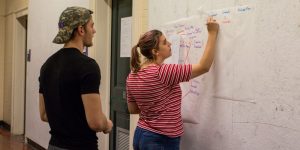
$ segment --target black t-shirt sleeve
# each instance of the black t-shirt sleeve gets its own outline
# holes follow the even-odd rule
[[[41,81],[41,77],[38,78],[39,82],[39,93],[41,93],[42,95],[43,91],[43,87]]]
[[[82,72],[80,87],[80,90],[81,94],[95,93],[99,93],[99,89],[101,77],[100,69],[97,63],[93,60],[94,61],[90,61],[90,63],[84,66],[84,70],[83,68]]]
[[[42,79],[43,75],[43,65],[40,70],[40,75],[38,79],[39,83],[39,93],[43,94],[44,92],[44,88]]]

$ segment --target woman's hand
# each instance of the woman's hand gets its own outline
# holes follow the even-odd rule
[[[206,22],[208,33],[211,34],[217,34],[219,29],[219,25],[213,17],[209,17],[207,20],[207,24]]]

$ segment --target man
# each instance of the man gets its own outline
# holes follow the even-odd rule
[[[48,58],[41,68],[39,80],[40,81],[39,96],[40,117],[44,122],[49,122],[51,138],[50,140],[48,149],[55,150],[75,149],[94,150],[98,149],[96,132],[100,132],[109,133],[112,128],[112,122],[103,114],[101,106],[101,101],[99,92],[100,78],[101,80],[100,69],[96,61],[84,55],[83,52],[84,47],[89,47],[93,45],[92,39],[95,32],[94,25],[91,15],[93,12],[85,8],[79,7],[69,7],[61,13],[58,25],[59,27],[59,32],[52,42],[59,44],[64,44],[64,47]]]

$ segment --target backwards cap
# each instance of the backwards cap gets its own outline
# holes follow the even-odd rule
[[[91,14],[93,14],[93,11],[90,10],[82,7],[69,7],[63,11],[59,19],[59,21],[58,25],[59,29],[58,33],[54,39],[52,43],[61,44],[65,43],[69,41],[72,35],[73,30],[79,26],[83,25],[87,23],[91,17]]]

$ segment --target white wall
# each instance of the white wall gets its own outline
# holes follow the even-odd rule
[[[111,15],[111,1],[87,1],[83,0],[71,1],[71,0],[62,2],[60,1],[50,3],[47,1],[42,1],[34,0],[30,2],[30,9],[28,33],[28,49],[32,49],[32,61],[28,63],[26,92],[27,96],[26,113],[26,136],[35,141],[39,144],[45,147],[48,145],[49,136],[48,132],[49,128],[47,124],[40,122],[38,114],[38,96],[37,98],[38,84],[37,79],[40,66],[48,56],[57,50],[63,45],[56,45],[51,42],[57,31],[57,24],[59,16],[62,10],[69,6],[77,5],[87,7],[91,7],[95,12],[94,17],[97,33],[95,37],[95,46],[89,50],[89,54],[96,59],[100,66],[102,71],[102,77],[103,79],[100,91],[103,102],[103,109],[108,116],[109,112],[110,62],[110,37]],[[18,102],[12,105],[12,96],[14,82],[23,82],[17,80],[13,81],[13,64],[17,65],[21,59],[17,59],[17,61],[11,61],[18,57],[23,58],[19,55],[14,55],[13,49],[19,49],[16,42],[20,36],[17,28],[21,25],[16,21],[16,17],[24,12],[28,5],[28,0],[9,0],[11,1],[0,0],[0,120],[4,119],[7,123],[11,123],[11,111],[12,113],[11,106],[14,105],[16,106],[14,111],[21,111],[18,107],[22,104]],[[100,145],[101,149],[108,149],[108,135],[101,134],[97,134],[100,138]],[[13,96],[18,99],[21,95],[18,94]],[[23,88],[21,87],[15,86],[14,88]],[[3,115],[3,111],[5,108],[5,115]],[[14,75],[18,74],[16,71]],[[4,103],[4,96],[6,100]]]
[[[26,108],[26,123],[25,136],[29,138],[44,147],[47,147],[50,138],[49,131],[49,125],[41,121],[39,117],[38,94],[38,78],[41,65],[42,65],[49,56],[61,48],[63,45],[52,44],[52,41],[57,33],[58,29],[57,24],[61,13],[66,7],[71,6],[81,6],[89,8],[91,2],[84,0],[67,0],[63,1],[59,0],[55,0],[50,3],[46,0],[29,0],[28,33],[28,49],[31,49],[31,61],[27,65],[27,82],[26,101],[27,99]]]
[[[253,97],[256,103],[246,103],[235,101],[222,101],[209,97],[200,100],[199,112],[201,112],[198,117],[202,120],[199,124],[184,124],[185,133],[182,139],[182,149],[197,150],[201,149],[210,150],[246,150],[250,149],[263,150],[300,150],[299,140],[300,136],[300,96],[299,92],[300,86],[300,65],[299,61],[300,57],[300,49],[299,45],[300,41],[300,4],[299,0],[280,1],[262,0],[228,0],[222,1],[212,0],[208,1],[204,0],[182,0],[174,2],[173,0],[151,0],[149,3],[149,24],[150,28],[155,28],[168,22],[196,14],[199,6],[205,11],[230,7],[241,5],[252,5],[255,9],[255,18],[254,33],[256,38],[250,42],[254,42],[253,49],[250,53],[253,60],[251,67],[251,74],[244,76],[245,81],[250,77],[254,79],[251,88]],[[235,62],[236,66],[245,62]],[[218,50],[222,50],[221,46]],[[228,85],[228,89],[232,85]],[[205,93],[209,95],[212,93]]]

